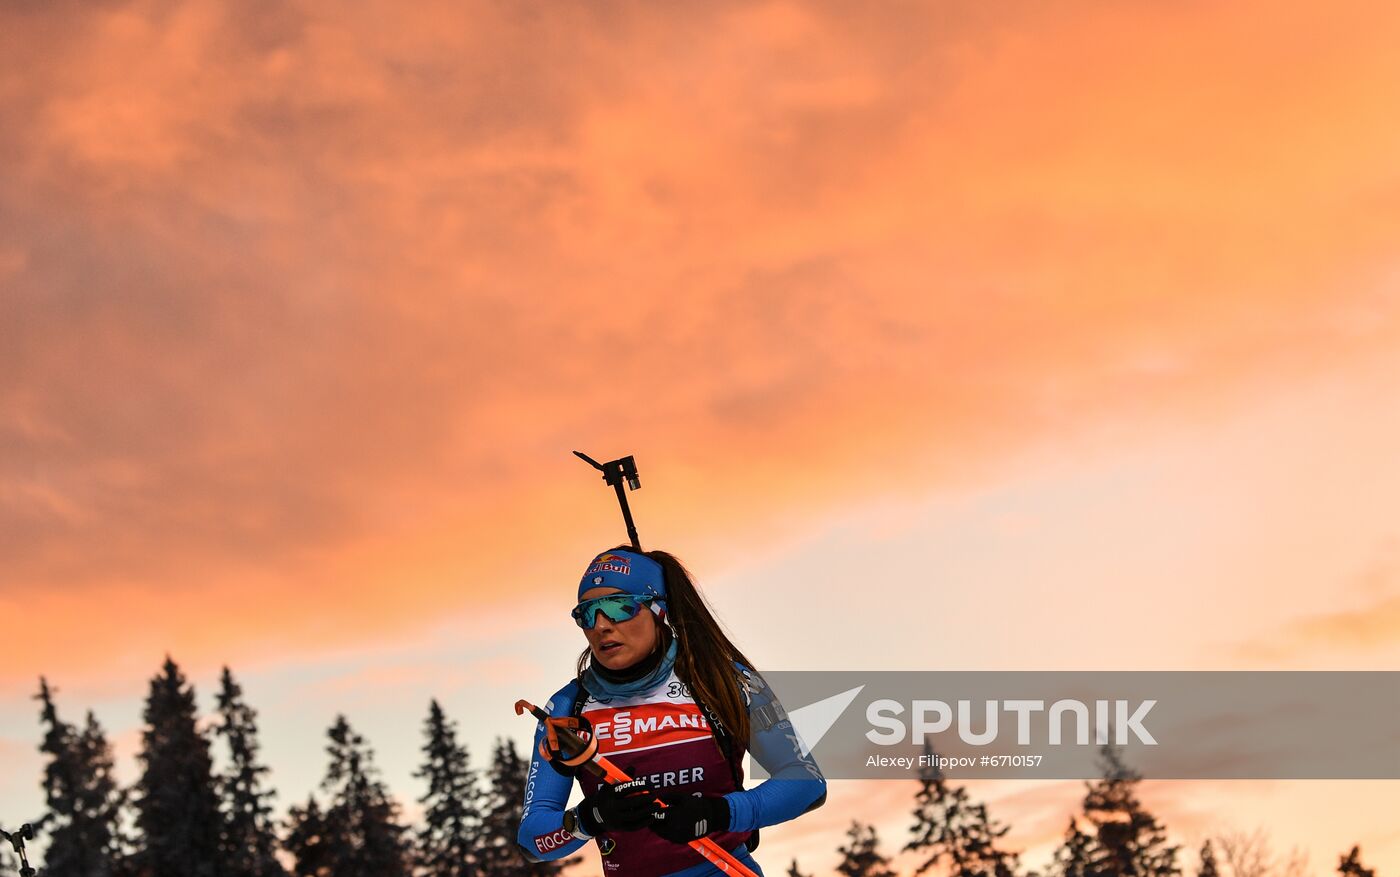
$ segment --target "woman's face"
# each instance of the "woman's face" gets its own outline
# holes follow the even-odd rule
[[[614,622],[601,612],[595,613],[595,627],[583,630],[594,658],[609,670],[620,670],[630,666],[650,654],[658,642],[660,632],[654,613],[645,608],[632,618],[622,622]],[[584,592],[580,600],[591,599],[609,594],[624,593],[621,589],[608,587],[595,587]]]

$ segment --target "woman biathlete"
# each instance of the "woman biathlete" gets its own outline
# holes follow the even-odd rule
[[[581,579],[573,617],[588,641],[572,680],[552,696],[544,708],[552,717],[580,716],[598,744],[598,752],[634,780],[615,786],[566,766],[541,725],[535,735],[518,840],[528,857],[539,862],[573,854],[590,839],[596,839],[605,874],[620,877],[698,877],[721,872],[688,844],[708,837],[758,875],[762,872],[750,854],[760,828],[792,819],[825,802],[826,781],[804,750],[781,706],[750,663],[721,630],[684,566],[670,553],[617,548],[595,556]],[[753,789],[743,790],[742,758],[749,751],[770,777]],[[565,809],[575,777],[585,797],[578,806]]]

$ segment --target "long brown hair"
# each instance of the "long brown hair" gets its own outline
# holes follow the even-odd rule
[[[676,674],[690,688],[692,696],[710,709],[729,734],[743,746],[747,746],[750,730],[749,717],[739,684],[735,661],[754,672],[758,669],[733,643],[721,628],[689,572],[678,558],[665,550],[640,552],[662,566],[665,584],[667,617],[677,640]],[[577,662],[577,675],[581,677],[591,658],[591,649],[585,648]],[[636,552],[629,544],[622,544],[610,550]]]

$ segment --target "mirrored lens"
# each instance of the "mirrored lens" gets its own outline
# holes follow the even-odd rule
[[[571,613],[579,626],[584,629],[591,629],[595,626],[597,613],[601,612],[614,622],[626,621],[636,616],[644,603],[644,599],[631,595],[608,595],[579,603]]]

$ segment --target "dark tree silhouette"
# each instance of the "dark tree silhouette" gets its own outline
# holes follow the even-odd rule
[[[1220,877],[1220,872],[1211,841],[1208,837],[1203,843],[1199,854],[1200,860],[1197,872],[1197,877]]]
[[[229,756],[229,769],[218,779],[225,827],[221,839],[221,854],[224,873],[230,877],[284,877],[288,873],[275,856],[276,837],[271,802],[276,792],[263,789],[263,777],[269,769],[258,763],[256,711],[244,702],[241,688],[234,679],[228,667],[223,667],[218,698],[218,723],[214,731],[227,745]]]
[[[422,877],[475,877],[478,864],[477,840],[482,826],[481,802],[475,774],[470,768],[468,751],[457,739],[455,723],[450,722],[434,698],[425,726],[424,765],[414,776],[428,780],[428,793],[418,800],[424,805],[424,823],[418,832],[415,858]]]
[[[324,815],[313,795],[304,807],[292,806],[289,810],[288,818],[289,830],[282,847],[295,859],[295,866],[292,873],[297,877],[334,877],[333,866],[336,856],[350,855],[351,851],[332,851],[331,846],[333,839],[329,837],[329,828]]]
[[[141,835],[136,861],[142,877],[222,877],[220,846],[222,828],[208,742],[196,725],[195,693],[175,663],[167,656],[162,672],[152,679],[144,713],[143,750],[139,757],[144,769],[136,788],[136,823]]]
[[[516,841],[522,816],[524,791],[528,773],[528,762],[522,759],[512,741],[497,738],[487,780],[479,856],[479,874],[483,877],[524,877],[528,875],[555,875],[568,866],[582,860],[577,856],[548,862],[530,863]]]
[[[1066,833],[1064,843],[1055,851],[1051,868],[1051,874],[1061,877],[1106,877],[1111,873],[1103,869],[1093,838],[1079,828],[1075,818],[1071,815]]]
[[[1347,877],[1376,877],[1373,869],[1365,868],[1360,861],[1359,846],[1355,845],[1346,856],[1341,857],[1338,868],[1338,873]]]
[[[878,839],[874,826],[864,825],[854,820],[847,832],[847,845],[837,849],[843,858],[836,870],[845,877],[896,877],[895,872],[889,869],[889,859],[878,852]]]
[[[409,877],[409,852],[404,836],[407,829],[398,822],[398,808],[377,776],[372,752],[363,738],[352,730],[342,714],[328,731],[330,764],[322,786],[330,801],[325,817],[326,850],[334,877]]]
[[[130,803],[128,791],[119,787],[116,779],[113,753],[104,731],[91,710],[86,713],[86,724],[79,739],[80,759],[87,767],[88,782],[78,800],[85,819],[93,828],[97,843],[106,847],[112,877],[132,877],[134,864],[130,855],[132,840],[128,831],[123,826]]]
[[[801,872],[800,872],[797,860],[794,857],[787,872],[788,877],[810,877],[810,875],[805,875]]]
[[[947,863],[940,871],[951,877],[1013,877],[1018,863],[1016,854],[997,849],[996,842],[1010,830],[989,818],[985,804],[973,803],[964,787],[950,787],[942,770],[934,762],[932,745],[925,743],[924,751],[929,765],[920,770],[920,788],[916,796],[915,821],[911,828],[912,837],[903,850],[925,854],[927,858],[917,868],[915,873],[920,874],[941,863]]]
[[[38,827],[49,836],[45,873],[53,877],[113,877],[120,873],[122,860],[120,818],[125,799],[115,780],[111,749],[93,713],[89,711],[85,728],[80,730],[59,718],[47,680],[41,678],[37,698],[41,703],[41,719],[46,731],[39,750],[48,757],[43,782],[47,810]]]
[[[1083,806],[1085,815],[1095,827],[1095,859],[1101,863],[1103,872],[1124,877],[1176,877],[1181,873],[1176,861],[1178,847],[1168,844],[1164,827],[1144,809],[1136,796],[1136,787],[1142,778],[1123,763],[1115,746],[1105,745],[1102,749],[1103,778],[1088,784]]]

